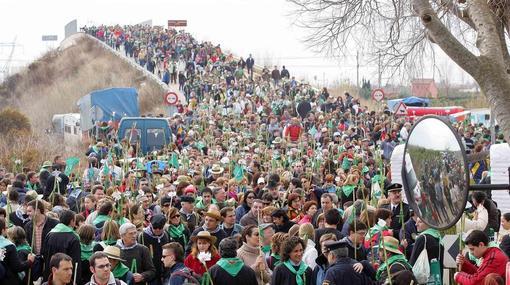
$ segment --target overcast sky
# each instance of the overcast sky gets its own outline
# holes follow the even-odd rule
[[[56,0],[52,1],[20,0],[2,0],[0,42],[5,43],[12,42],[15,37],[17,45],[13,57],[12,66],[23,65],[39,56],[49,48],[57,46],[63,38],[65,24],[74,19],[78,19],[78,26],[97,24],[134,24],[151,19],[155,25],[166,25],[167,19],[183,19],[188,20],[187,30],[193,33],[198,39],[212,41],[240,56],[246,56],[251,52],[256,60],[256,64],[286,65],[290,72],[299,79],[305,79],[312,83],[331,85],[336,82],[348,80],[356,83],[355,50],[345,59],[337,59],[325,58],[308,50],[302,41],[307,32],[293,25],[293,17],[288,16],[292,9],[285,0],[140,0],[76,0],[70,1]],[[469,77],[462,72],[452,61],[440,60],[438,65],[441,70],[435,72],[436,81],[439,81],[439,73],[448,74],[451,82],[467,82]],[[365,61],[361,50],[360,77],[370,78],[375,83],[377,78],[377,64]],[[10,47],[0,46],[0,70],[4,67],[5,61],[9,56]],[[41,42],[41,35],[58,35],[59,42]],[[432,72],[425,71],[424,77],[432,77]]]

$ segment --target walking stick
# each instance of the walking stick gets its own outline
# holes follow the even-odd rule
[[[39,199],[36,198],[35,208],[33,213],[32,216],[32,228],[33,226],[32,233],[31,250],[31,254],[33,254],[34,247],[35,241],[35,234],[36,222],[35,218],[36,216],[36,212],[38,209],[38,207]],[[28,274],[27,285],[30,285],[31,281],[31,277],[32,269],[30,266]]]

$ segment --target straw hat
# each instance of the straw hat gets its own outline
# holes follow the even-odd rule
[[[107,246],[103,251],[108,257],[109,258],[121,261],[121,262],[125,262],[125,260],[121,258],[121,255],[120,248],[115,246]]]
[[[383,240],[381,243],[379,248],[380,250],[385,248],[385,250],[394,253],[399,254],[403,254],[399,249],[399,241],[395,238],[391,236],[384,236]]]
[[[196,243],[197,239],[205,239],[209,240],[211,244],[215,244],[215,243],[217,239],[216,237],[211,235],[210,232],[206,231],[200,231],[196,236],[192,236],[191,239],[194,243],[195,241]]]
[[[214,164],[211,169],[211,173],[214,174],[218,175],[223,173],[224,169],[224,168],[217,164]]]
[[[203,214],[206,216],[208,216],[217,220],[218,221],[222,221],[223,219],[219,211],[218,211],[214,209],[210,210],[207,212]]]

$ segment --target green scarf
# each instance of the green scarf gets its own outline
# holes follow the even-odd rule
[[[273,268],[279,265],[280,263],[281,265],[281,258],[279,254],[273,253],[271,255],[275,261],[273,265]]]
[[[420,235],[424,235],[427,234],[431,236],[432,236],[440,241],[442,240],[442,238],[440,232],[437,230],[432,228],[428,228],[420,233]]]
[[[49,232],[52,233],[72,233],[79,239],[80,239],[78,234],[70,227],[61,223],[59,223]]]
[[[400,254],[396,254],[387,259],[384,263],[381,264],[376,273],[376,280],[380,281],[384,280],[380,280],[381,276],[381,274],[387,270],[386,268],[387,266],[391,266],[393,263],[398,262],[402,263],[408,268],[412,268],[411,264],[410,266],[404,255]],[[392,278],[389,275],[388,278]]]
[[[289,269],[289,270],[292,273],[296,275],[296,284],[299,285],[304,285],[306,282],[306,276],[305,274],[306,270],[308,267],[304,262],[300,262],[299,269],[296,271],[294,267],[290,261],[288,260],[282,263]]]
[[[185,228],[184,224],[180,223],[179,226],[170,225],[167,230],[167,231],[169,235],[172,239],[177,239],[182,238],[184,242],[185,246],[187,244],[186,235],[184,234]]]
[[[129,268],[121,262],[119,260],[117,264],[115,267],[112,271],[114,277],[119,279],[125,275],[129,270]]]
[[[94,220],[93,222],[94,226],[98,227],[97,226],[97,225],[110,219],[110,216],[106,215],[99,214]]]
[[[348,197],[351,195],[356,186],[357,185],[344,185],[342,188],[343,193]]]
[[[87,245],[87,244],[80,243],[81,253],[81,259],[82,261],[86,260],[88,261],[92,255],[93,253],[93,249],[95,245],[95,242],[91,242],[91,243]]]
[[[216,264],[222,268],[229,273],[232,277],[236,277],[239,272],[242,268],[244,264],[242,260],[241,259],[236,257],[237,258],[221,258]]]
[[[16,248],[18,252],[22,250],[29,251],[27,252],[32,252],[32,249],[28,244],[24,243],[26,244],[22,244],[16,247]]]
[[[270,252],[271,248],[271,246],[269,245],[264,245],[266,246],[262,246],[261,249],[263,253],[267,253]]]

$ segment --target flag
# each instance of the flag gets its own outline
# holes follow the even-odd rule
[[[234,177],[237,181],[241,181],[243,178],[244,171],[242,166],[238,164],[239,165],[236,165],[233,172],[234,176]]]
[[[179,165],[178,156],[175,152],[173,153],[172,153],[169,163],[169,165],[177,169],[179,168]]]
[[[71,157],[67,159],[66,160],[66,167],[64,173],[68,176],[70,175],[75,167],[79,162],[80,161],[78,157]]]

